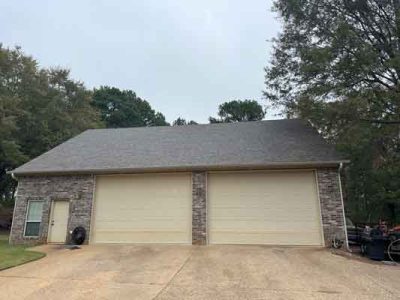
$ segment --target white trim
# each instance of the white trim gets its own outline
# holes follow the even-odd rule
[[[191,243],[193,246],[193,204],[194,200],[193,185],[194,175],[193,177],[193,172],[191,172],[190,179],[191,198],[191,232]]]
[[[342,166],[342,164],[341,164],[338,169],[338,180],[340,193],[342,210],[344,226],[345,236],[345,241],[347,250],[349,250],[348,236],[347,233],[347,227],[345,213],[343,196],[342,191],[342,187],[340,173]]]
[[[47,234],[47,238],[46,240],[48,244],[49,242],[49,241],[51,234],[51,221],[53,217],[54,203],[55,200],[50,200],[50,209],[49,218]]]
[[[259,169],[239,170],[226,170],[216,171],[216,170],[206,172],[209,174],[218,174],[229,173],[229,174],[233,173],[237,174],[244,173],[271,173],[288,172],[292,173],[299,172],[310,171],[317,170],[314,168],[297,168],[289,169],[285,168],[283,169]]]
[[[25,237],[30,238],[39,238],[40,236],[40,226],[42,222],[43,216],[43,208],[44,200],[28,200],[27,203],[25,215],[24,230],[23,235],[24,239]],[[42,202],[42,207],[41,220],[39,221],[28,221],[28,214],[31,202]],[[38,235],[31,236],[27,236],[26,233],[26,226],[28,222],[33,223],[40,223],[39,226],[39,231]]]
[[[91,211],[89,229],[88,244],[91,244],[91,242],[93,238],[92,236],[94,231],[91,229],[94,229],[95,208],[95,202],[96,190],[96,186],[97,176],[93,174],[92,176],[93,182],[92,200],[92,204]]]
[[[191,174],[197,171],[182,171],[178,172],[173,171],[169,172],[151,172],[131,173],[125,173],[117,174],[119,173],[113,174],[93,174],[96,178],[99,177],[131,177],[135,176],[136,177],[145,176],[164,175],[169,176],[167,175],[176,174]],[[203,171],[198,171],[201,172]]]
[[[208,215],[209,217],[208,210],[209,209],[208,202],[208,172],[204,172],[205,174],[205,196],[206,214],[205,212],[206,218],[205,224],[206,228],[206,245],[210,244],[209,243],[209,238]]]
[[[10,231],[9,237],[8,239],[10,245],[12,243],[11,239],[13,231],[14,220],[15,214],[18,198],[18,184],[17,186],[16,193],[14,203],[13,214],[11,226]],[[25,225],[24,227],[24,234],[25,232]]]
[[[320,216],[320,224],[322,243],[323,247],[326,247],[324,230],[322,214],[322,209],[320,197],[319,187],[318,174],[318,170],[316,169],[314,170],[315,178],[316,188],[318,203],[319,210]]]
[[[191,217],[190,228],[190,233],[191,239],[190,244],[193,245],[193,172],[191,172],[190,175],[190,189],[191,193],[190,202],[190,213]]]

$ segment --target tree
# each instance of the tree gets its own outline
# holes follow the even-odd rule
[[[21,112],[18,106],[18,99],[14,98],[1,84],[0,89],[0,210],[1,208],[1,203],[8,199],[12,199],[15,191],[16,186],[14,180],[12,180],[10,176],[5,173],[9,170],[25,161],[27,158],[21,150],[20,145],[15,141],[15,137],[18,133],[16,125],[16,118]],[[1,51],[0,54],[0,65],[2,65],[3,59]]]
[[[261,105],[257,101],[253,100],[234,100],[229,102],[225,102],[219,106],[218,114],[219,118],[209,117],[209,123],[228,123],[232,122],[253,121],[261,120],[265,117],[265,112]]]
[[[31,57],[24,54],[19,47],[14,49],[4,48],[0,43],[0,205],[5,202],[12,202],[15,193],[16,183],[7,172],[89,128],[104,127],[150,126],[167,125],[165,118],[162,114],[153,110],[148,102],[139,98],[131,91],[122,91],[116,88],[102,87],[93,91],[88,90],[82,82],[71,79],[69,70],[58,68],[43,69],[39,67],[37,62]]]
[[[283,112],[289,117],[293,116],[309,119],[316,128],[345,155],[351,159],[351,163],[346,169],[345,179],[346,209],[351,216],[361,221],[376,221],[381,217],[390,218],[393,222],[400,221],[400,181],[388,179],[400,175],[400,143],[399,139],[400,107],[400,46],[400,2],[396,0],[281,0],[274,3],[274,8],[279,14],[283,22],[283,31],[274,42],[273,58],[266,70],[266,88],[265,95],[272,106],[283,108]]]
[[[121,127],[159,126],[163,126],[168,125],[163,114],[159,112],[155,112],[147,101],[140,98],[131,90],[123,90],[113,87],[104,86],[94,90],[93,99],[93,106],[99,110],[101,115],[101,120],[107,125],[105,126],[114,128]]]
[[[355,116],[359,119],[372,120],[376,122],[399,122],[399,105],[400,97],[398,91],[400,71],[400,49],[397,42],[400,37],[399,0],[354,0],[350,1],[340,0],[331,1],[327,0],[282,0],[275,2],[274,6],[281,16],[284,24],[284,31],[275,42],[274,54],[270,67],[266,68],[266,84],[268,89],[265,94],[274,105],[282,105],[289,114],[296,110],[296,103],[304,97],[312,97],[316,101],[329,101],[333,99],[360,96],[369,100],[367,110]]]
[[[19,130],[19,143],[26,154],[31,158],[35,157],[89,128],[95,128],[103,125],[99,121],[99,114],[91,105],[92,100],[90,91],[86,89],[82,83],[73,80],[69,78],[69,71],[62,69],[51,69],[47,70],[38,70],[37,78],[26,87],[23,92],[21,104],[24,112],[18,119],[17,123]]]
[[[190,125],[197,125],[198,123],[192,120],[188,121],[187,121],[183,118],[179,117],[174,121],[173,122],[173,126]]]
[[[86,89],[83,84],[70,79],[68,70],[60,69],[40,69],[36,61],[22,52],[20,48],[10,49],[0,46],[0,189],[0,201],[4,201],[14,197],[16,183],[6,172],[54,147],[69,138],[88,128],[100,126],[97,111],[90,105],[91,99],[91,92]]]

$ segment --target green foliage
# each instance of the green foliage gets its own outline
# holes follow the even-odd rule
[[[265,117],[265,112],[261,105],[257,101],[253,100],[235,100],[223,103],[219,107],[218,114],[219,118],[209,117],[209,123],[228,123],[232,122],[253,121],[261,120]]]
[[[123,91],[116,88],[102,87],[93,91],[86,89],[83,83],[71,79],[68,70],[58,68],[52,69],[41,69],[32,57],[26,56],[19,48],[11,49],[5,48],[0,45],[0,205],[9,206],[15,196],[16,182],[6,172],[39,155],[89,128],[107,127],[163,126],[168,124],[162,114],[153,110],[148,102],[136,96],[134,92],[129,90]]]
[[[174,120],[172,124],[173,126],[190,125],[197,125],[198,123],[192,120],[188,121],[187,122],[184,118],[178,117],[175,121]]]
[[[16,89],[18,77],[18,69],[31,69],[34,65],[32,61],[28,60],[20,61],[20,55],[17,50],[13,52],[3,51],[0,44],[0,200],[12,197],[15,187],[15,182],[6,174],[6,170],[10,169],[24,162],[27,158],[21,150],[19,144],[15,139],[18,133],[16,122],[18,118],[22,113],[20,106],[21,99],[13,92]]]
[[[54,147],[69,138],[88,128],[96,127],[100,125],[97,111],[91,107],[91,92],[85,89],[82,83],[74,81],[69,78],[69,71],[61,69],[40,69],[34,59],[23,54],[19,48],[13,49],[2,48],[0,44],[0,174],[0,202],[14,197],[16,183],[6,172]]]
[[[346,156],[352,161],[345,169],[345,184],[346,210],[355,221],[376,221],[382,217],[394,222],[400,222],[400,142],[400,49],[397,44],[400,37],[400,2],[388,0],[321,0],[275,0],[274,8],[281,16],[283,23],[283,32],[274,42],[274,52],[272,61],[266,69],[266,90],[265,95],[272,106],[283,108],[288,117],[294,116],[309,119],[316,128]]]
[[[164,115],[159,112],[155,112],[147,101],[140,98],[131,90],[119,90],[118,88],[105,86],[94,90],[93,99],[93,106],[99,110],[101,114],[101,120],[105,123],[106,127],[116,128],[119,127],[130,127],[153,126],[164,126],[169,125],[166,121]]]

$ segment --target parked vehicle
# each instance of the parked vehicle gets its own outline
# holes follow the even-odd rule
[[[387,247],[386,252],[388,256],[391,260],[395,260],[399,261],[400,259],[400,231],[396,230],[391,231],[388,236]]]
[[[372,259],[377,260],[389,259],[393,261],[398,261],[400,258],[400,232],[392,229],[388,230],[380,225],[376,225],[375,227],[366,226],[364,230],[361,235],[360,248],[362,254],[367,256]]]
[[[4,207],[0,205],[0,230],[3,231],[5,230],[8,231],[10,230],[12,222],[13,209],[8,207]]]
[[[354,225],[354,224],[350,218],[346,218],[347,237],[348,239],[349,244],[357,245],[361,243],[361,236],[364,229],[365,228],[361,227]]]
[[[0,219],[0,230],[10,230],[11,226],[11,221],[9,220],[4,220]]]

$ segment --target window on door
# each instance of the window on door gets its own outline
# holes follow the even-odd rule
[[[39,230],[42,217],[43,201],[29,201],[28,204],[28,208],[25,227],[25,232],[24,236],[27,237],[38,237],[39,235]]]

